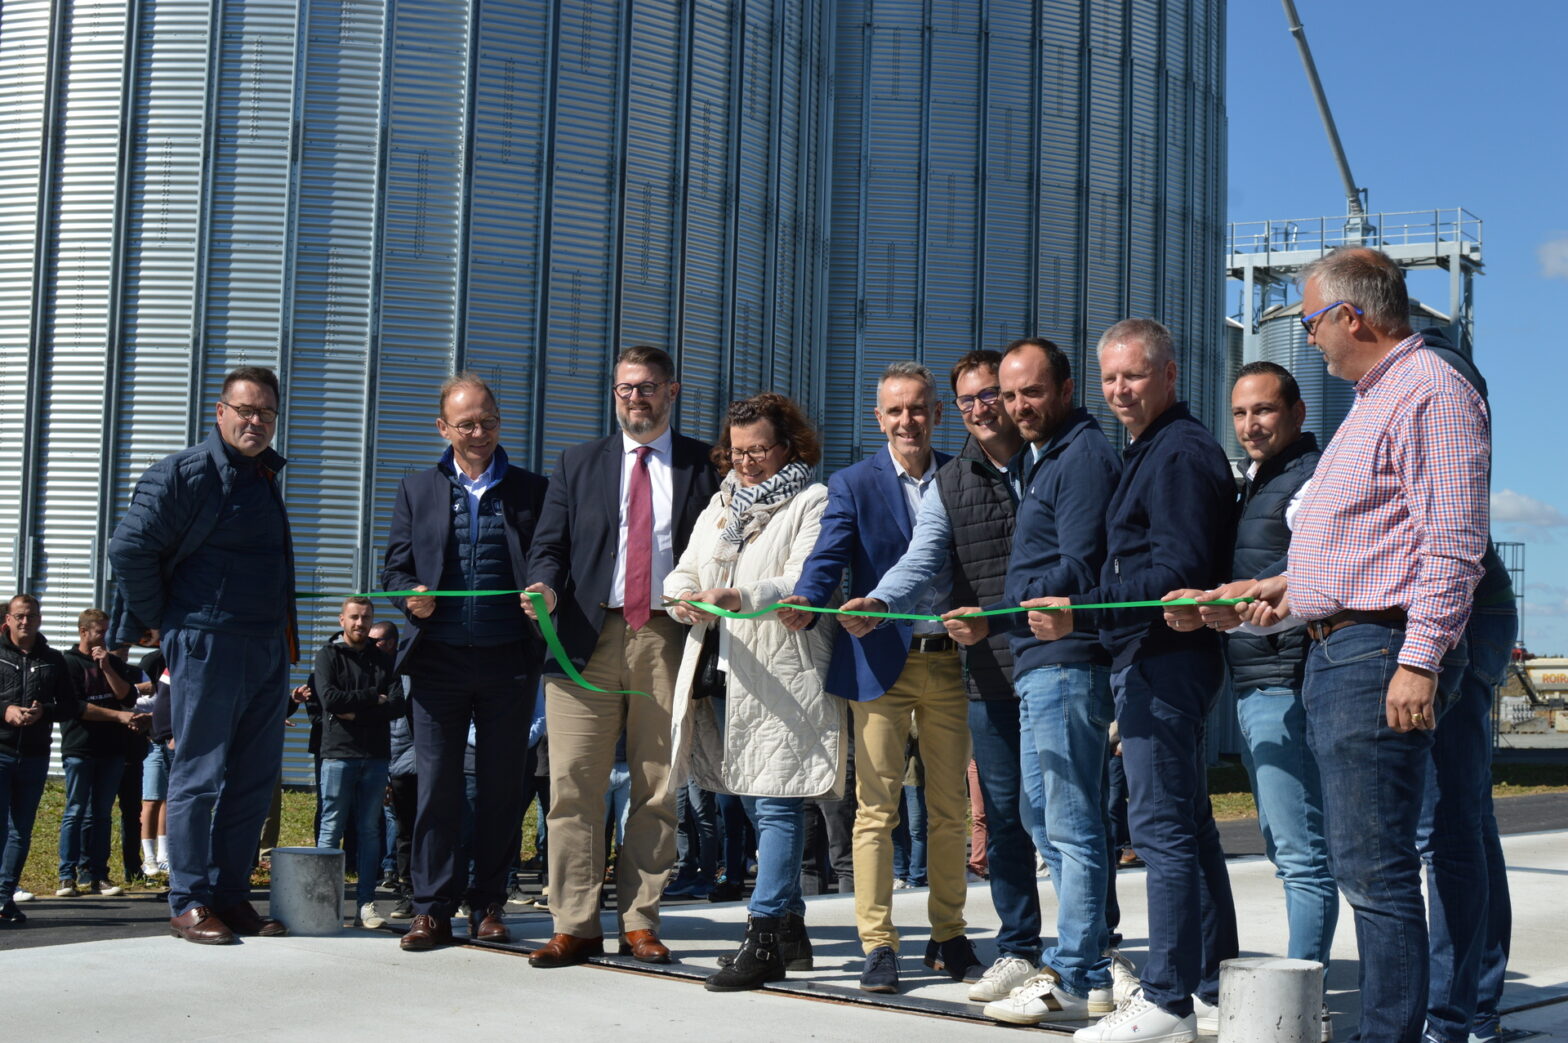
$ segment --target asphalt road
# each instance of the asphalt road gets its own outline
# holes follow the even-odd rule
[[[0,927],[0,951],[36,946],[163,935],[167,930],[168,907],[162,894],[150,892],[113,897],[87,896],[65,899],[41,896],[21,906],[29,918],[24,925]],[[1568,829],[1568,795],[1557,793],[1500,798],[1495,805],[1501,833],[1512,834]],[[1255,817],[1219,822],[1223,848],[1232,857],[1264,854],[1264,846]],[[265,891],[257,894],[259,908],[265,909]],[[391,900],[380,895],[383,905]]]

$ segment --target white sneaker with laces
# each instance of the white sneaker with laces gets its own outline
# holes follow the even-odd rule
[[[18,890],[13,893],[12,900],[17,903],[21,903],[35,899],[35,894],[29,891],[22,890]]]
[[[1073,1039],[1079,1043],[1194,1043],[1197,1037],[1193,1016],[1179,1017],[1146,999],[1140,990],[1128,1003],[1092,1026],[1075,1031]]]
[[[1046,969],[1003,999],[987,1004],[982,1010],[986,1016],[1008,1024],[1035,1025],[1045,1021],[1076,1020],[1087,1020],[1091,1017],[1088,1000],[1073,995],[1061,987],[1060,980],[1053,971]]]
[[[998,957],[978,981],[969,988],[968,997],[971,1002],[985,1003],[1003,999],[1010,995],[1013,990],[1023,985],[1040,972],[1039,968],[1030,960],[1004,954]]]
[[[141,866],[141,871],[144,877],[153,877],[159,872],[157,864],[151,861],[144,861]]]
[[[1112,990],[1113,1009],[1123,1006],[1141,989],[1141,979],[1131,961],[1114,948],[1107,951],[1111,959],[1111,971],[1113,983]]]
[[[1206,1034],[1215,1034],[1219,1032],[1220,1009],[1218,1005],[1210,1005],[1195,994],[1193,1000],[1195,1027],[1198,1032]]]
[[[912,887],[911,883],[907,880],[902,878],[896,878],[892,885],[892,890],[902,890],[911,889]]]
[[[363,927],[373,929],[383,927],[386,921],[377,913],[374,902],[367,902],[362,904],[359,910],[359,919]]]

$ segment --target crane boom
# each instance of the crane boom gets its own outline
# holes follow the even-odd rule
[[[1364,190],[1356,186],[1347,158],[1307,41],[1304,29],[1292,0],[1282,0],[1290,31],[1295,41],[1321,118],[1324,125],[1346,194],[1349,215],[1359,217],[1363,215],[1362,194]]]

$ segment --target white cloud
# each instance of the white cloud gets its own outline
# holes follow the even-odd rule
[[[1568,516],[1554,506],[1508,488],[1491,494],[1491,514],[1493,523],[1541,529],[1568,527]]]
[[[1568,235],[1541,244],[1538,248],[1538,256],[1544,278],[1555,278],[1568,279]]]

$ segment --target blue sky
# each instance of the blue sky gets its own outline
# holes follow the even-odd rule
[[[1475,281],[1476,361],[1489,382],[1493,421],[1493,531],[1497,538],[1526,543],[1525,642],[1533,654],[1568,654],[1568,483],[1563,479],[1568,433],[1563,341],[1568,310],[1568,85],[1562,42],[1568,35],[1568,5],[1552,0],[1296,0],[1356,181],[1370,191],[1370,210],[1394,211],[1463,207],[1482,219],[1485,273]],[[1344,213],[1344,193],[1280,3],[1275,0],[1234,0],[1229,4],[1227,105],[1230,137],[1228,220],[1237,221],[1301,218]],[[1446,273],[1411,278],[1413,293],[1446,310]],[[1226,307],[1235,310],[1240,284],[1231,284]]]

